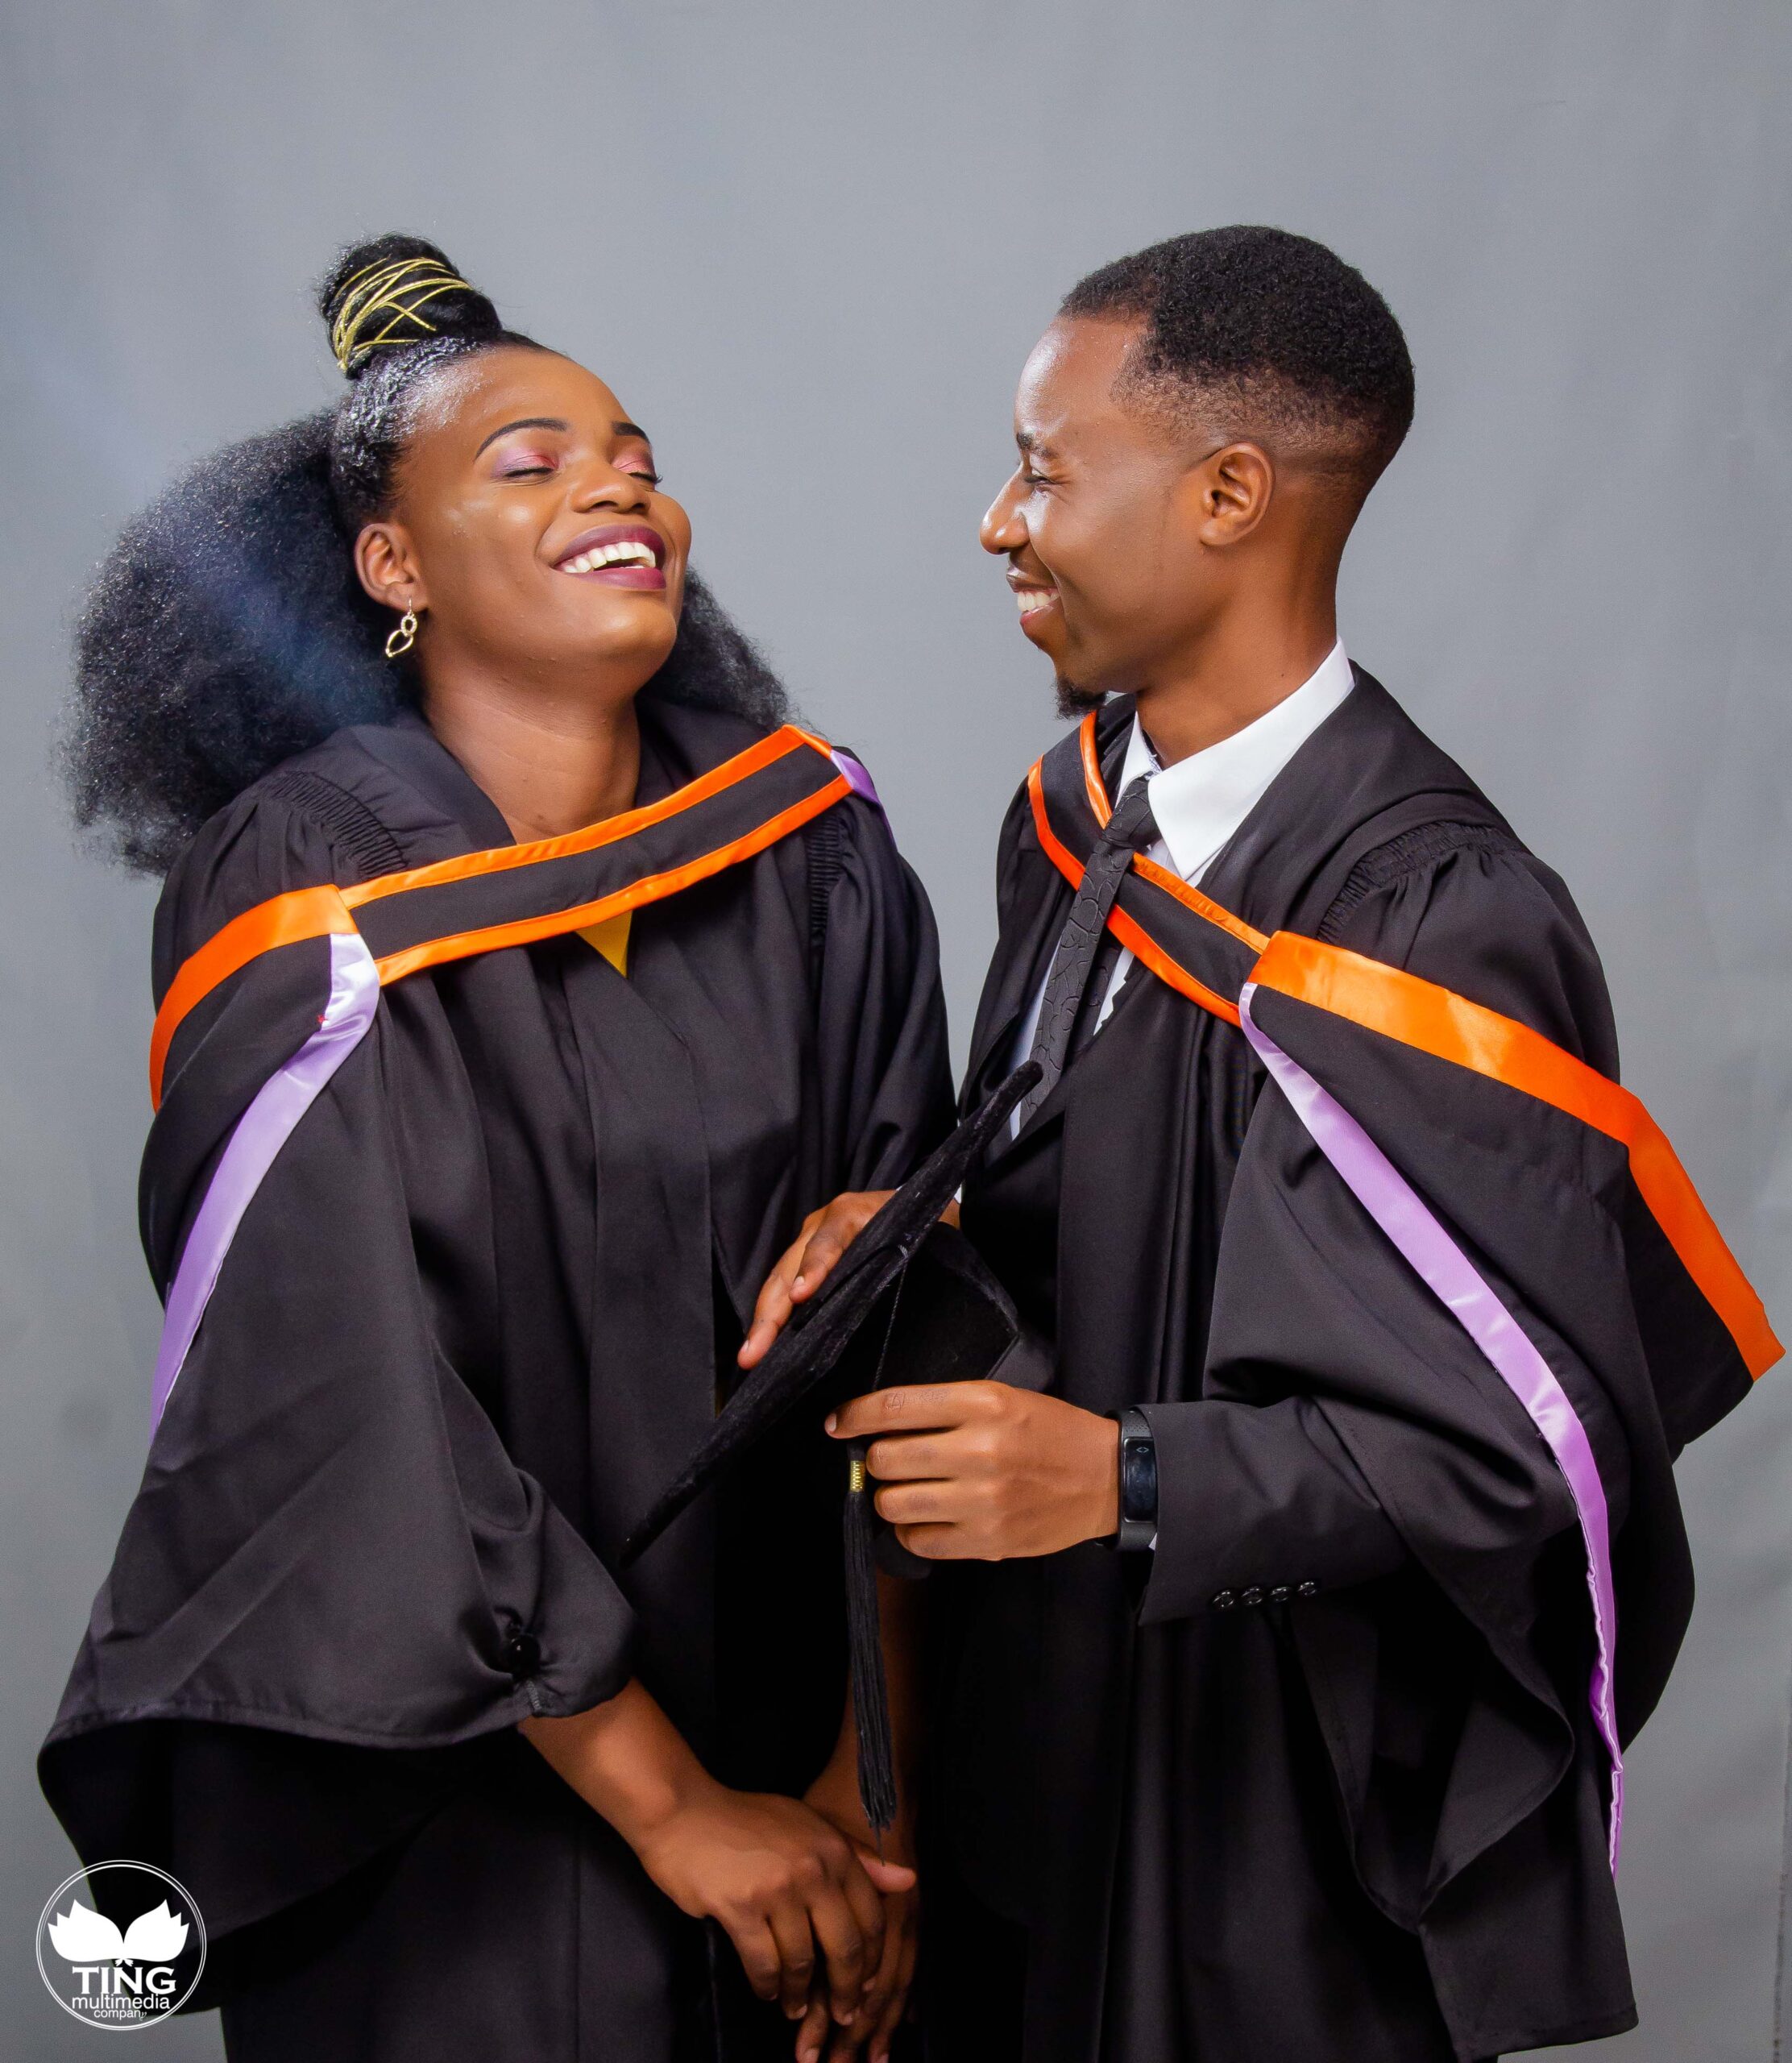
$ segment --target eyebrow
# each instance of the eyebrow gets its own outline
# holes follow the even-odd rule
[[[565,419],[544,417],[517,418],[503,425],[489,434],[475,451],[475,458],[498,438],[512,431],[530,428],[542,428],[564,433],[569,432],[572,425]],[[619,437],[633,437],[650,443],[647,432],[633,422],[624,419],[612,421],[612,434]]]
[[[565,419],[541,417],[515,419],[496,428],[483,440],[475,454],[475,458],[500,438],[512,431],[529,428],[543,428],[563,432],[568,431],[571,426]]]

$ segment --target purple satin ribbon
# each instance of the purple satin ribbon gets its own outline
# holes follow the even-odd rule
[[[373,1023],[380,986],[372,957],[358,933],[331,935],[331,992],[318,1029],[259,1091],[239,1120],[195,1218],[166,1302],[152,1388],[151,1434],[159,1425],[193,1340],[242,1217],[275,1159],[304,1114]],[[850,753],[833,749],[830,758],[855,792],[881,809],[882,805],[868,770]]]
[[[371,1025],[379,1001],[380,980],[372,956],[358,933],[330,935],[331,994],[316,1032],[263,1086],[238,1122],[193,1223],[167,1301],[152,1388],[151,1434],[158,1425],[185,1363],[241,1218],[272,1162],[303,1115]]]
[[[1257,985],[1247,982],[1240,997],[1241,1026],[1317,1147],[1392,1243],[1459,1322],[1525,1409],[1560,1467],[1574,1500],[1585,1546],[1596,1650],[1587,1695],[1595,1724],[1609,1754],[1612,1773],[1607,1858],[1616,1875],[1621,1842],[1624,1778],[1614,1703],[1613,1658],[1616,1611],[1606,1498],[1588,1436],[1555,1374],[1450,1235],[1355,1120],[1253,1021],[1251,1005]]]
[[[847,779],[853,791],[881,810],[883,806],[868,770],[852,754],[840,749],[833,749],[830,756],[837,770]]]

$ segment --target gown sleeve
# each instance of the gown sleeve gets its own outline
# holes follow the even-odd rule
[[[629,1678],[634,1619],[622,1592],[582,1536],[510,1457],[496,1429],[445,1347],[421,1279],[397,1132],[414,1056],[385,1008],[292,1131],[247,1206],[162,1419],[39,1766],[45,1791],[84,1858],[122,1853],[163,1863],[193,1891],[215,1940],[332,1884],[417,1824],[522,1716],[577,1712],[615,1695]],[[292,1008],[303,945],[263,956],[184,1026],[145,1158],[141,1199],[146,1252],[164,1297],[217,1159],[243,1107],[317,1022]],[[289,805],[251,792],[203,830],[170,878],[156,921],[156,989],[230,917],[288,889],[355,878],[345,854]]]
[[[1148,1622],[1281,1596],[1305,1597],[1393,1573],[1408,1560],[1408,1545],[1338,1434],[1336,1409],[1302,1386],[1271,1404],[1227,1397],[1220,1396],[1146,1407],[1158,1451],[1159,1528],[1140,1614]],[[1610,1008],[1595,953],[1560,882],[1523,851],[1466,848],[1402,867],[1397,852],[1354,877],[1321,931],[1329,940],[1440,984],[1528,1024],[1606,1073],[1616,1069]],[[1446,1368],[1466,1358],[1453,1323],[1339,1196],[1331,1252],[1346,1263],[1335,1274],[1276,1198],[1329,1181],[1309,1137],[1278,1093],[1260,1098],[1240,1167],[1238,1223],[1229,1222],[1228,1243],[1271,1247],[1283,1264],[1276,1321],[1250,1330],[1253,1352],[1305,1330],[1346,1354],[1412,1359],[1421,1384],[1428,1347]],[[1573,1525],[1574,1510],[1559,1478],[1547,1468],[1519,1492],[1530,1508],[1524,1527],[1541,1541]],[[1476,1385],[1479,1423],[1440,1414],[1429,1429],[1438,1441],[1466,1442],[1519,1409],[1498,1383]],[[1615,1428],[1607,1416],[1595,1433],[1609,1480],[1624,1475]],[[1524,1322],[1556,1365],[1576,1357],[1533,1313]],[[1214,1330],[1224,1340],[1231,1284],[1224,1247]],[[1590,1376],[1574,1384],[1577,1395],[1597,1390]]]
[[[836,812],[840,843],[838,868],[829,886],[817,982],[818,1046],[828,1138],[823,1157],[844,1191],[897,1186],[952,1129],[953,1098],[936,927],[927,894],[897,848],[881,808],[855,795]]]
[[[1569,1485],[1521,1406],[1458,1323],[1369,1222],[1278,1091],[1259,1097],[1232,1189],[1218,1263],[1202,1401],[1150,1408],[1159,1447],[1161,1532],[1142,1616],[1157,1620],[1280,1602],[1325,1748],[1359,1882],[1383,1913],[1424,1934],[1434,1979],[1453,2015],[1490,2031],[1475,2054],[1524,2046],[1499,2019],[1500,1967],[1534,1926],[1578,1941],[1620,2011],[1627,1996],[1622,1941],[1607,1856],[1606,1756],[1587,1705],[1594,1642],[1583,1550]],[[1392,871],[1351,904],[1325,935],[1520,1020],[1607,1073],[1616,1069],[1609,1010],[1595,953],[1564,890],[1537,861],[1515,848],[1456,849]],[[1452,1181],[1513,1199],[1518,1218],[1538,1236],[1560,1237],[1572,1294],[1549,1310],[1480,1253],[1476,1264],[1571,1398],[1596,1460],[1620,1559],[1632,1550],[1623,1530],[1639,1469],[1656,1494],[1649,1430],[1608,1384],[1635,1334],[1621,1231],[1581,1168],[1547,1164],[1471,1125],[1450,1141]],[[1645,1589],[1645,1612],[1673,1600]]]

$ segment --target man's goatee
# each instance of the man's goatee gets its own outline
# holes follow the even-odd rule
[[[1057,715],[1064,720],[1077,720],[1090,712],[1100,708],[1105,699],[1105,691],[1085,689],[1060,674],[1055,679]]]

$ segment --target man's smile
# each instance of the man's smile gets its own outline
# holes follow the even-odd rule
[[[1056,586],[1012,568],[1006,578],[1017,604],[1022,629],[1030,633],[1043,627],[1050,612],[1060,602]]]

